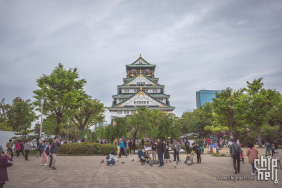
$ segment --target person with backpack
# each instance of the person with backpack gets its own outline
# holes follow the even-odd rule
[[[120,144],[120,148],[119,157],[117,158],[121,158],[122,155],[126,155],[127,158],[127,154],[125,152],[125,148],[124,141],[121,140]]]
[[[114,152],[113,152],[106,157],[107,163],[107,165],[116,165],[114,164],[119,161],[118,160],[114,155]]]
[[[190,143],[188,139],[187,138],[185,145],[187,153],[188,155],[190,152]]]
[[[158,167],[163,167],[163,154],[165,146],[164,146],[163,142],[159,139],[157,139],[158,143],[157,144],[158,158],[160,162],[160,166]]]
[[[197,154],[197,163],[201,163],[201,150],[200,145],[199,147],[196,143],[195,145],[195,141],[192,145],[193,147],[193,152]]]
[[[241,152],[242,150],[240,145],[238,144],[237,143],[237,138],[234,138],[233,143],[230,147],[230,155],[232,159],[233,157],[233,164],[235,172],[235,174],[240,173],[240,160]]]
[[[50,150],[50,155],[52,155],[52,166],[51,164],[52,170],[56,170],[55,163],[56,165],[56,159],[58,151],[58,146],[59,148],[61,144],[60,143],[58,139],[58,137],[54,137],[54,140],[51,145]]]
[[[266,149],[266,156],[272,156],[270,154],[271,147],[271,144],[270,144],[268,139],[267,138],[264,144],[264,145]],[[267,154],[268,154],[269,155],[267,155]]]
[[[42,153],[41,156],[41,165],[43,165],[47,166],[48,160],[48,158],[46,152],[47,146],[47,142],[45,141],[43,141],[41,145],[40,152]]]

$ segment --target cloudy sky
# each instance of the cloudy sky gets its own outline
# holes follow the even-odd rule
[[[110,106],[112,101],[112,94],[116,94],[116,88],[118,84],[122,84],[122,78],[126,76],[125,65],[131,63],[137,59],[141,53],[144,59],[157,66],[155,75],[160,78],[160,83],[166,85],[166,93],[171,94],[171,104],[176,107],[175,113],[179,116],[185,111],[196,107],[196,91],[202,89],[223,89],[227,87],[238,89],[246,86],[246,82],[257,78],[262,77],[266,88],[276,89],[282,93],[282,21],[282,1],[276,0],[231,0],[204,0],[165,0],[153,1],[149,0],[105,1],[83,0],[44,0],[25,1],[15,0],[0,0],[0,98],[6,98],[7,102],[18,96],[24,99],[32,99],[34,90],[37,89],[36,80],[44,74],[50,74],[56,65],[61,62],[67,69],[77,67],[81,78],[87,79],[87,83],[85,88],[88,94],[102,101],[105,105]]]

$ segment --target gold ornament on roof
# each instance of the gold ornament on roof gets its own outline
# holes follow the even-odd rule
[[[142,70],[140,68],[140,74],[142,74]]]
[[[133,77],[136,75],[132,74],[129,76]]]

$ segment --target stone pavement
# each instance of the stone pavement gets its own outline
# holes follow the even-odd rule
[[[251,171],[251,165],[247,163],[241,165],[241,173],[235,175],[233,169],[232,160],[228,157],[216,157],[208,155],[202,155],[202,164],[196,164],[192,166],[188,166],[183,163],[186,156],[183,154],[179,157],[182,161],[174,168],[175,163],[166,163],[163,168],[159,168],[158,165],[151,166],[147,165],[143,166],[137,164],[137,155],[130,155],[126,158],[122,157],[118,163],[114,166],[106,166],[106,164],[100,162],[103,158],[105,161],[105,156],[61,156],[57,157],[57,170],[51,170],[46,166],[40,166],[40,158],[34,157],[30,157],[30,161],[25,161],[22,157],[18,158],[14,158],[14,165],[8,169],[9,177],[10,181],[6,183],[5,188],[36,188],[40,187],[45,188],[69,188],[73,187],[84,188],[96,188],[105,187],[114,188],[118,187],[123,188],[141,187],[156,188],[179,188],[183,187],[198,188],[211,188],[215,187],[228,188],[235,187],[246,188],[258,188],[281,187],[282,183],[282,170],[278,170],[279,185],[275,185],[272,181],[266,181],[264,182],[255,180],[241,181],[219,181],[215,177],[228,177],[233,176],[240,177],[244,176],[249,177],[257,177],[250,175]],[[120,163],[125,161],[125,165]],[[131,159],[135,159],[134,163]]]

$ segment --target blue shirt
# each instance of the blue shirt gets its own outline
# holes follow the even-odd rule
[[[121,141],[120,146],[121,148],[125,148],[123,141]]]

